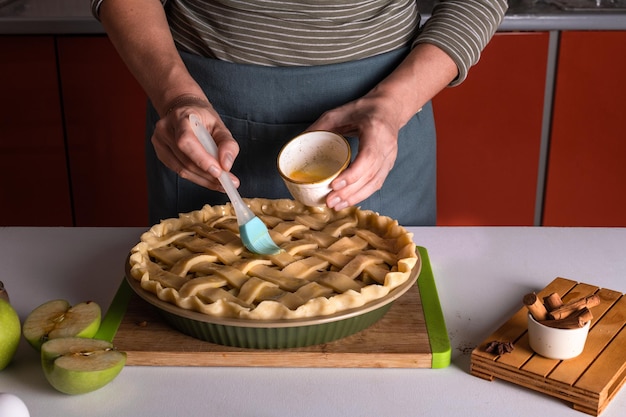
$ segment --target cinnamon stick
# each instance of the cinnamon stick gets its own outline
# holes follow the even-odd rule
[[[549,318],[547,309],[537,295],[533,291],[533,293],[526,294],[523,298],[523,302],[529,311],[532,316],[538,321],[545,320]]]
[[[594,295],[588,296],[566,304],[556,309],[549,312],[549,316],[556,320],[563,319],[583,308],[591,308],[600,304],[600,297],[595,294]]]
[[[582,309],[576,311],[565,318],[561,319],[549,319],[538,321],[539,323],[548,327],[563,329],[574,329],[584,327],[585,324],[593,318],[592,314],[587,307],[580,308]]]
[[[558,308],[563,306],[564,304],[559,294],[555,292],[544,298],[544,303],[548,311],[550,312]]]

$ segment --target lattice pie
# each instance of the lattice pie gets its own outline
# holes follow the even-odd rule
[[[356,208],[348,208],[338,212],[327,208],[311,208],[291,200],[247,199],[246,203],[267,225],[273,239],[283,250],[278,255],[264,256],[251,253],[242,244],[235,215],[230,205],[210,206],[160,222],[143,234],[140,242],[132,249],[130,257],[130,275],[141,283],[143,289],[154,294],[160,299],[182,308],[220,317],[268,320],[319,317],[361,306],[368,302],[385,296],[394,288],[407,281],[418,260],[412,235],[390,218]]]

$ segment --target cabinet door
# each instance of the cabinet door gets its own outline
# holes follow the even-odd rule
[[[626,32],[563,32],[561,38],[555,97],[543,224],[549,226],[626,226],[626,118],[624,114],[624,103],[626,99],[626,55],[623,50],[626,43]]]
[[[446,89],[433,100],[438,140],[438,225],[533,225],[535,208],[543,106],[549,39],[548,32],[533,33],[498,33],[486,47],[478,64],[470,71],[468,79],[459,86]]]
[[[54,41],[53,37],[0,36],[0,133],[0,224],[6,226],[72,226],[72,217],[58,85]]]
[[[64,104],[70,170],[77,226],[146,226],[148,221],[144,147],[145,113],[146,98],[142,90],[121,61],[107,37],[58,37],[59,63]]]

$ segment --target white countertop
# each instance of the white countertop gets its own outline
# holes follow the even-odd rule
[[[330,416],[523,416],[536,415],[559,416],[586,416],[558,399],[500,380],[489,382],[469,375],[470,351],[520,308],[522,296],[529,291],[540,290],[558,276],[626,293],[626,228],[430,227],[412,229],[416,243],[428,249],[434,275],[452,346],[452,364],[443,369],[329,369],[126,367],[114,382],[100,390],[80,396],[68,396],[54,391],[44,379],[36,352],[22,340],[13,363],[0,373],[0,392],[14,392],[26,402],[32,417],[77,416],[218,416],[223,417]],[[138,239],[143,228],[11,228],[0,228],[0,278],[8,289],[14,306],[23,320],[34,307],[53,298],[64,298],[73,303],[91,299],[107,307],[122,279],[126,254]],[[623,416],[626,409],[626,393],[620,391],[601,417]]]

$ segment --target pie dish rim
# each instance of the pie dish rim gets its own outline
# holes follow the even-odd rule
[[[253,319],[215,316],[192,310],[181,308],[176,305],[160,299],[157,295],[142,288],[141,282],[132,277],[130,270],[129,254],[125,263],[125,279],[135,294],[157,309],[180,318],[202,323],[213,324],[234,327],[257,328],[284,328],[310,326],[326,324],[357,317],[376,310],[392,303],[404,294],[415,285],[420,274],[422,266],[421,256],[416,249],[416,262],[411,271],[408,279],[404,282],[391,290],[384,296],[373,300],[363,305],[326,315],[288,319]]]

